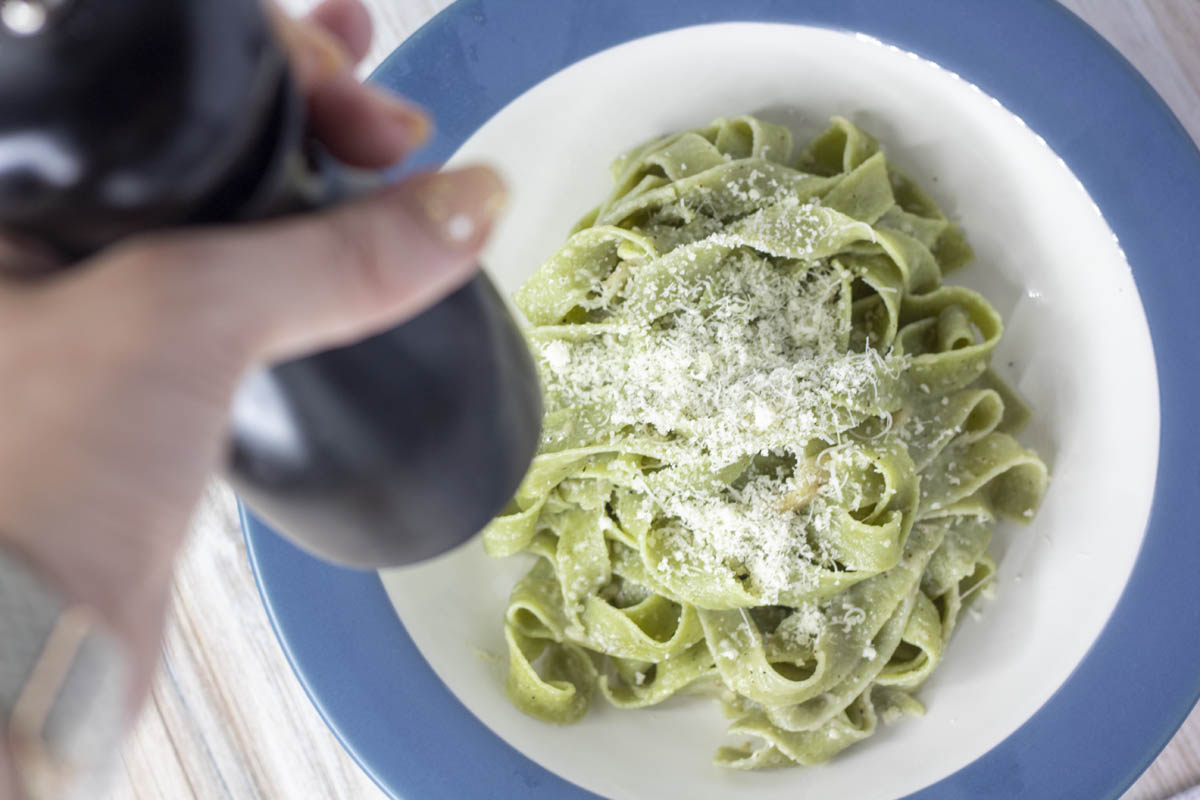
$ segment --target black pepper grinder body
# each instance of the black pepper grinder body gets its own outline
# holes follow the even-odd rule
[[[380,180],[345,169],[324,155],[306,136],[302,103],[288,73],[287,60],[256,0],[0,0],[0,228],[45,241],[69,264],[131,234],[158,228],[257,219],[324,207],[356,195]],[[536,373],[516,324],[487,277],[482,274],[435,307],[398,328],[353,345],[272,367],[249,377],[236,394],[232,415],[229,477],[249,507],[308,551],[340,564],[372,568],[410,563],[451,549],[478,532],[514,493],[536,449],[542,408]]]

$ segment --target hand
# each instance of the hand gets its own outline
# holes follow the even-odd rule
[[[497,176],[485,167],[414,178],[331,212],[255,225],[149,235],[119,244],[80,267],[33,283],[0,280],[0,546],[13,549],[72,599],[93,606],[128,647],[134,669],[130,707],[140,702],[155,662],[173,563],[206,479],[223,462],[227,408],[240,377],[256,364],[286,359],[356,340],[415,315],[468,280],[505,192]],[[276,15],[310,108],[313,128],[333,154],[356,166],[379,167],[396,162],[421,143],[430,128],[425,114],[407,103],[356,82],[350,68],[364,54],[370,39],[370,20],[356,0],[328,0],[302,22]],[[0,261],[13,268],[42,256],[12,239],[0,240]]]

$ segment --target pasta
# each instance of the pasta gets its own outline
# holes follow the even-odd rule
[[[878,722],[924,710],[913,694],[938,665],[964,606],[993,576],[988,546],[997,517],[1029,520],[1048,485],[1044,462],[1014,439],[1030,412],[988,367],[1003,326],[995,309],[973,290],[942,284],[942,276],[972,259],[965,237],[915,183],[888,163],[875,140],[841,117],[793,158],[789,131],[747,115],[649,142],[619,157],[612,165],[614,189],[517,293],[544,386],[546,409],[540,452],[509,507],[483,532],[486,551],[495,557],[531,553],[535,564],[512,591],[505,619],[509,698],[522,711],[549,722],[570,723],[583,717],[597,692],[618,709],[644,708],[685,692],[719,696],[738,745],[719,749],[716,764],[743,769],[817,764],[872,734]]]

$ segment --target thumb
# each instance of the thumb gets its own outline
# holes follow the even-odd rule
[[[222,287],[222,322],[244,332],[250,361],[276,361],[352,342],[414,317],[465,283],[477,270],[477,256],[506,197],[503,183],[492,169],[473,167],[460,170],[416,176],[364,199],[321,213],[230,230],[198,234],[195,244],[202,252],[200,270],[216,270],[211,277]]]

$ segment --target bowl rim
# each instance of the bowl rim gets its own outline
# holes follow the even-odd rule
[[[777,0],[611,0],[603,4],[533,0],[519,13],[503,0],[456,0],[398,47],[371,79],[433,110],[439,135],[405,170],[444,162],[481,124],[526,90],[578,60],[626,41],[677,28],[716,22],[766,22],[807,25],[867,35],[934,62],[978,86],[1027,123],[1066,162],[1102,211],[1125,252],[1149,322],[1159,380],[1160,440],[1157,480],[1145,537],[1125,589],[1098,638],[1064,683],[1036,713],[994,748],[954,773],[908,796],[925,800],[1027,796],[1116,798],[1140,775],[1177,730],[1200,695],[1200,636],[1187,636],[1200,628],[1200,539],[1186,504],[1200,486],[1200,427],[1188,422],[1192,400],[1200,391],[1200,333],[1191,324],[1191,300],[1200,296],[1200,230],[1200,153],[1182,125],[1137,70],[1092,28],[1055,0],[968,0],[948,5],[935,0],[784,3]],[[376,575],[322,564],[278,536],[238,501],[250,562],[273,628],[303,688],[344,747],[387,795],[401,797],[521,796],[531,798],[597,797],[530,760],[482,724],[438,679],[405,630]],[[477,40],[485,34],[503,45],[503,63],[459,58],[462,39]],[[574,34],[558,48],[538,47],[542,35],[568,26]]]

